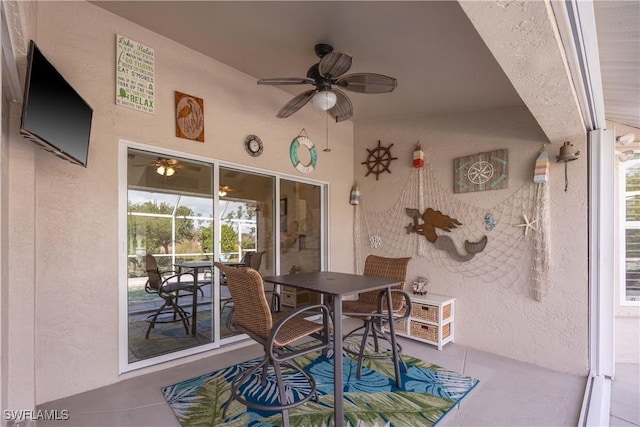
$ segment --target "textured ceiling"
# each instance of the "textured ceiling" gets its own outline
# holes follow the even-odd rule
[[[457,2],[326,2],[322,1],[298,2],[183,2],[163,1],[121,2],[97,1],[97,5],[213,58],[258,79],[266,77],[304,77],[309,67],[318,61],[314,53],[314,44],[322,42],[332,44],[335,50],[351,54],[354,59],[352,68],[348,72],[370,72],[388,75],[398,79],[398,87],[393,93],[378,95],[347,93],[354,105],[354,121],[450,112],[481,110],[523,104],[513,87],[469,21]],[[294,95],[307,90],[309,86],[294,86],[282,88]],[[256,86],[256,91],[276,90],[271,87]],[[159,55],[170,54],[157,49]]]
[[[380,95],[348,94],[354,105],[354,121],[476,110],[523,105],[521,98],[478,34],[458,3],[454,1],[392,2],[355,2],[301,1],[297,2],[129,1],[97,1],[92,3],[224,63],[257,79],[265,77],[304,77],[308,68],[318,60],[312,47],[319,42],[331,43],[336,50],[352,54],[355,60],[350,72],[371,72],[389,75],[398,79],[398,88],[393,93]],[[626,1],[594,1],[596,17],[607,119],[634,127],[640,127],[640,0]],[[293,95],[303,92],[307,85],[282,88]],[[256,91],[277,90],[270,87],[256,86]]]

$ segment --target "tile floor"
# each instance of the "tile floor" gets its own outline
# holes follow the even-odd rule
[[[479,379],[480,383],[467,397],[440,422],[440,426],[577,426],[581,404],[586,381],[583,377],[560,373],[452,343],[446,345],[441,353],[434,347],[400,337],[405,353],[444,367]],[[41,405],[37,409],[68,409],[71,417],[66,421],[37,422],[39,427],[60,426],[106,427],[145,426],[180,426],[160,391],[161,387],[230,365],[241,359],[249,359],[260,355],[260,349],[256,344],[251,346],[162,371],[137,377],[109,386]],[[620,366],[613,389],[611,426],[640,426],[640,416],[638,412],[638,365]]]
[[[640,426],[640,364],[622,363],[617,363],[615,369],[615,377],[612,382],[610,427]]]

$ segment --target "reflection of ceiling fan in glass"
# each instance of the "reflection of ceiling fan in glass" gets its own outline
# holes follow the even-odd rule
[[[222,185],[219,187],[219,191],[218,193],[220,197],[224,197],[230,192],[234,191],[235,190],[231,187],[227,185]]]
[[[314,85],[315,88],[298,95],[289,101],[277,114],[277,118],[286,118],[296,112],[311,100],[315,107],[328,113],[338,122],[350,119],[353,113],[351,101],[339,88],[355,92],[372,94],[387,93],[393,91],[397,86],[397,79],[385,75],[369,73],[357,73],[343,76],[351,67],[353,58],[347,54],[333,51],[333,47],[327,44],[316,44],[315,53],[321,60],[308,69],[307,78],[267,78],[258,80],[258,84],[265,85],[298,85],[307,84]]]
[[[184,163],[182,163],[176,159],[157,158],[158,160],[145,164],[139,165],[133,165],[136,166],[152,167],[156,168],[156,173],[165,177],[169,177],[175,174],[178,169],[183,169],[192,170],[198,172],[201,170],[200,167]]]

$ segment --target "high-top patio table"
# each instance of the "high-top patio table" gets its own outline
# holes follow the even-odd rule
[[[395,369],[396,381],[400,381],[400,372],[393,319],[391,288],[400,282],[396,280],[372,276],[324,271],[320,272],[314,272],[263,277],[263,280],[268,283],[314,291],[333,298],[333,315],[334,369],[334,414],[336,427],[341,427],[344,423],[343,392],[343,361],[342,348],[343,344],[342,323],[342,302],[344,297],[374,290],[386,290],[387,304],[389,316],[389,330],[392,341],[391,345]]]
[[[192,319],[191,332],[192,336],[196,337],[197,325],[197,297],[199,280],[198,279],[200,270],[208,268],[211,269],[213,268],[213,261],[200,261],[198,262],[185,262],[175,263],[174,266],[178,268],[180,273],[183,268],[184,268],[193,270],[194,278],[194,282],[192,290],[193,297],[192,306]]]

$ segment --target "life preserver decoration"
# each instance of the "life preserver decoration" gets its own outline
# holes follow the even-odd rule
[[[304,136],[298,136],[294,138],[290,146],[290,158],[293,165],[299,172],[307,174],[311,172],[315,169],[317,162],[318,155],[317,150],[312,141],[308,137]],[[298,154],[298,148],[301,146],[305,147],[309,150],[310,158],[310,162],[305,165],[301,163]]]

